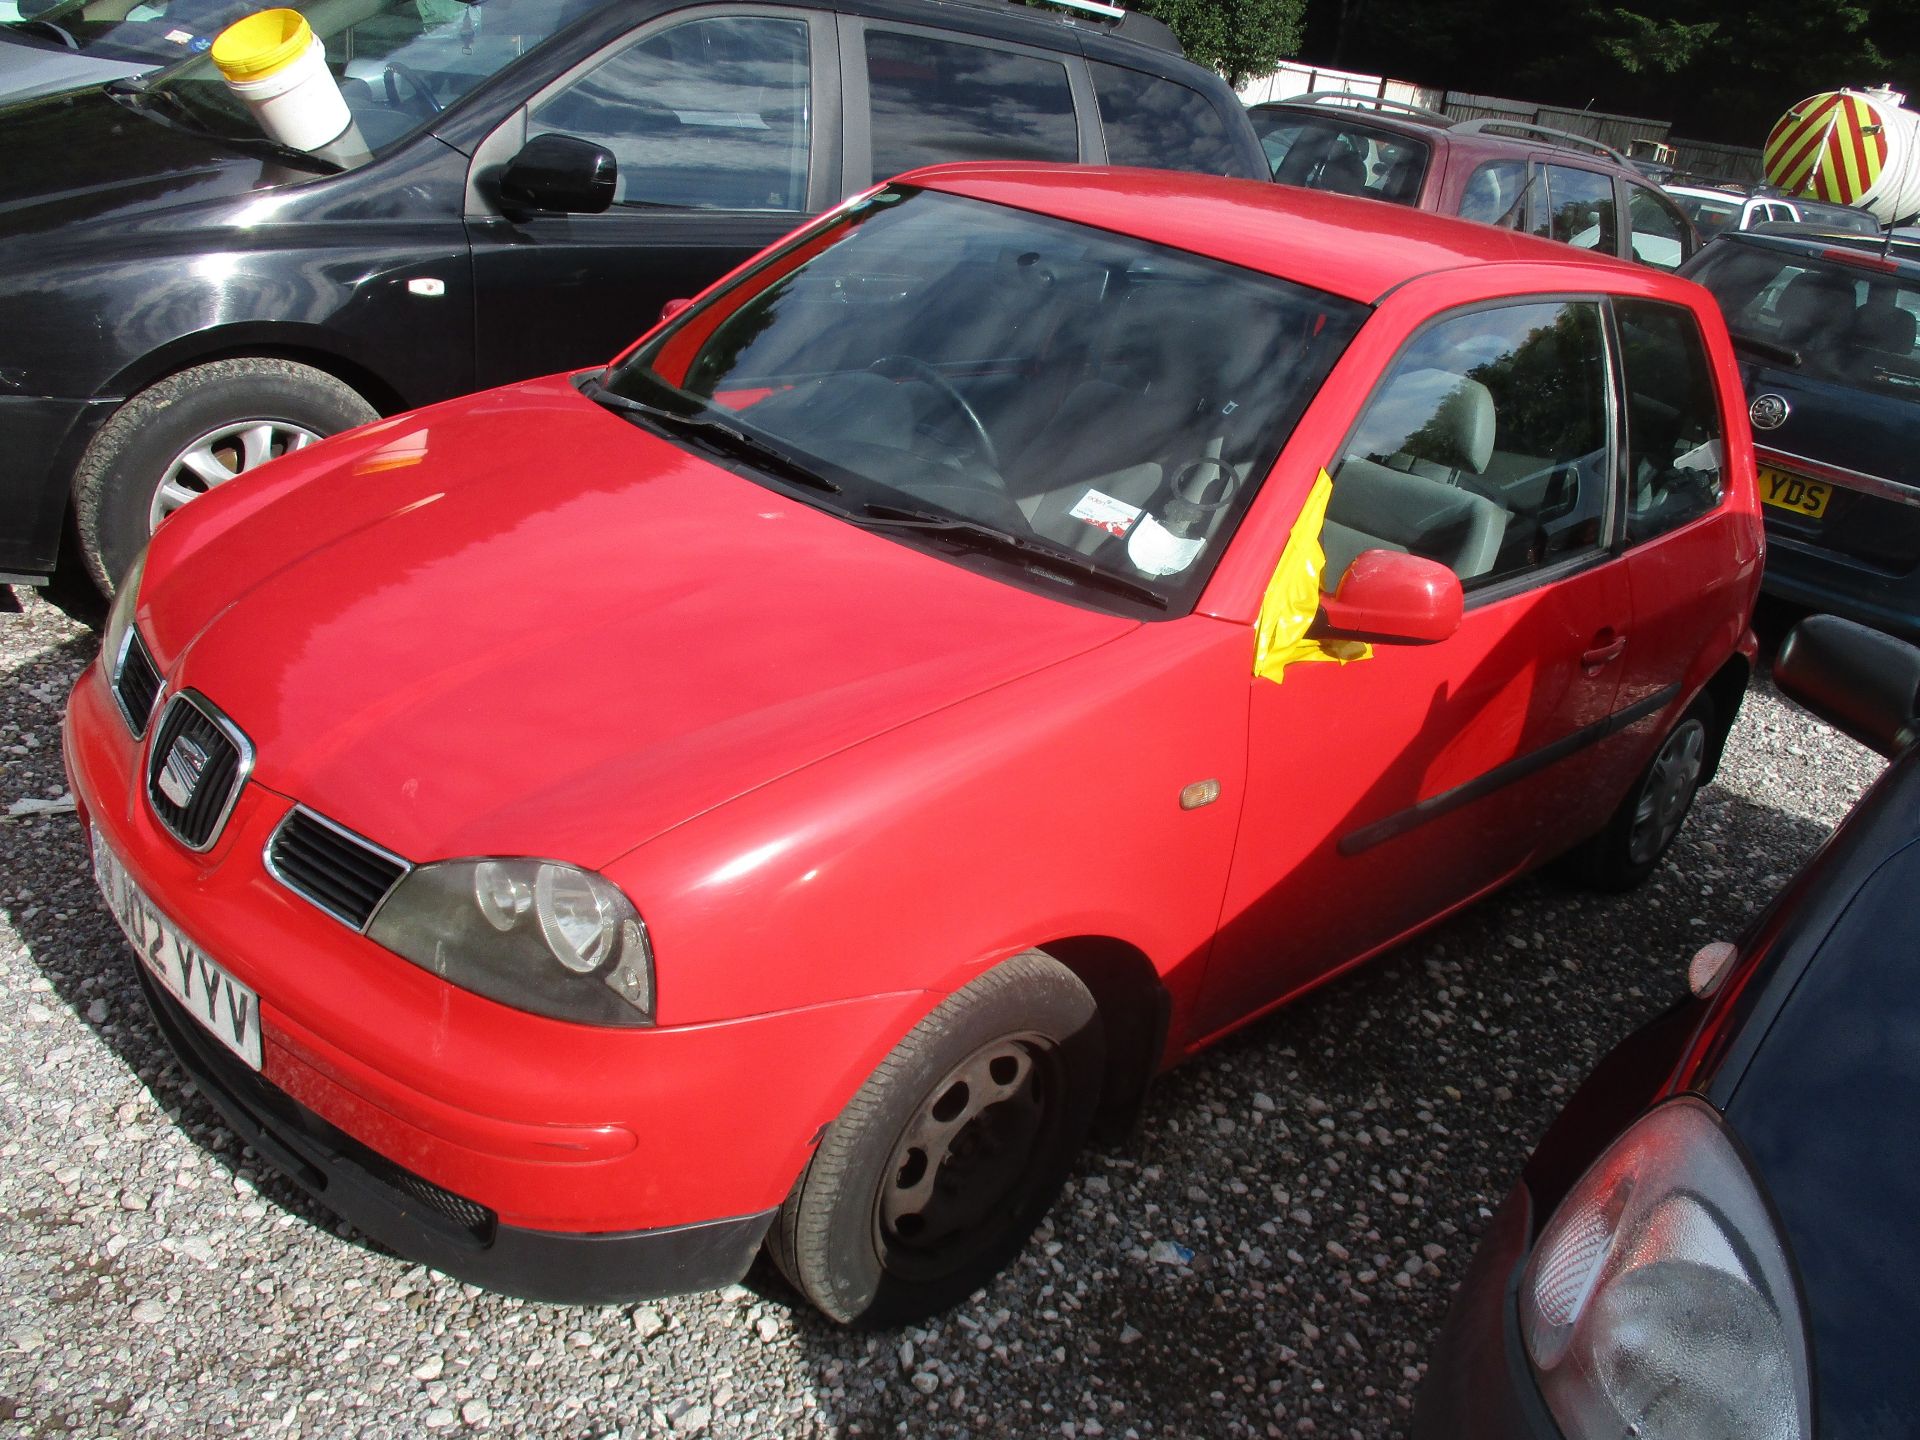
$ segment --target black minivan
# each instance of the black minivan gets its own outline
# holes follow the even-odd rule
[[[150,78],[0,109],[0,248],[0,582],[36,583],[80,563],[104,592],[169,511],[244,469],[380,414],[611,357],[654,321],[666,301],[691,294],[806,218],[896,172],[938,160],[1014,158],[1146,166],[1265,178],[1264,157],[1241,107],[1221,77],[1184,59],[1166,29],[1134,15],[1115,23],[990,0],[313,0],[304,6],[369,154],[349,164],[279,148],[259,131],[204,52]]]

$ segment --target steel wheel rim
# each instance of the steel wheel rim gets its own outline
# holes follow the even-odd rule
[[[1636,804],[1628,845],[1629,859],[1636,865],[1646,864],[1658,857],[1677,832],[1705,765],[1705,727],[1698,718],[1687,720],[1668,737],[1655,758]]]
[[[167,465],[150,501],[149,532],[176,509],[231,479],[273,459],[303,449],[323,437],[316,432],[288,421],[257,418],[229,422],[209,431],[190,443]]]
[[[1034,1032],[998,1038],[972,1053],[923,1095],[896,1143],[875,1200],[875,1239],[887,1269],[911,1279],[937,1278],[955,1270],[1023,1226],[1064,1091],[1059,1052],[1054,1042]]]

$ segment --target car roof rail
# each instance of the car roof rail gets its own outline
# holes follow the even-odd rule
[[[1367,106],[1442,125],[1450,124],[1449,118],[1440,112],[1414,103],[1385,96],[1338,90],[1315,90],[1288,97],[1270,103],[1283,105],[1309,107],[1322,105],[1337,106],[1344,103],[1349,108]]]
[[[1184,57],[1186,52],[1171,28],[1154,17],[1100,0],[963,0],[967,3],[1002,9],[1014,9],[1070,23],[1095,25],[1118,37]]]
[[[1456,122],[1451,128],[1457,133],[1481,133],[1509,130],[1546,138],[1565,148],[1574,147],[1591,150],[1624,166],[1631,166],[1631,161],[1618,150],[1595,138],[1556,128],[1499,117],[1483,117]]]

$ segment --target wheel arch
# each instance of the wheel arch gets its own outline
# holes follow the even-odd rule
[[[124,401],[155,384],[197,366],[218,361],[245,358],[280,359],[317,369],[355,390],[382,415],[391,415],[422,402],[418,397],[408,397],[378,369],[338,348],[333,333],[322,327],[280,324],[271,326],[239,325],[199,331],[143,354],[110,380],[102,391]]]
[[[1700,783],[1704,786],[1715,778],[1724,749],[1751,677],[1751,665],[1744,655],[1736,653],[1727,660],[1702,688],[1702,692],[1710,701],[1713,707],[1714,720],[1709,735],[1709,750]]]
[[[1118,1139],[1130,1129],[1140,1114],[1151,1079],[1162,1066],[1171,1018],[1171,997],[1151,959],[1136,946],[1110,936],[1086,935],[1061,938],[1034,947],[1070,970],[1093,995],[1106,1037],[1106,1059],[1095,1133],[1104,1140]]]

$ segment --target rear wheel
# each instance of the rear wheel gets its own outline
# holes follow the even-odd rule
[[[174,510],[239,474],[326,437],[377,418],[377,412],[355,391],[322,370],[279,358],[241,357],[196,366],[165,379],[131,397],[104,424],[83,455],[75,475],[75,518],[85,567],[103,594],[109,594],[156,526]]]
[[[1087,1132],[1098,1100],[1103,1053],[1099,1016],[1091,994],[1069,970],[1042,954],[1033,951],[1009,960],[942,1002],[885,1059],[827,1131],[776,1220],[768,1246],[786,1277],[827,1315],[846,1324],[898,1325],[951,1306],[985,1283],[1016,1255],[1056,1195]]]
[[[1570,857],[1580,877],[1595,888],[1619,892],[1639,885],[1654,871],[1676,837],[1702,782],[1711,748],[1715,712],[1711,698],[1702,694],[1667,735],[1606,828]]]

